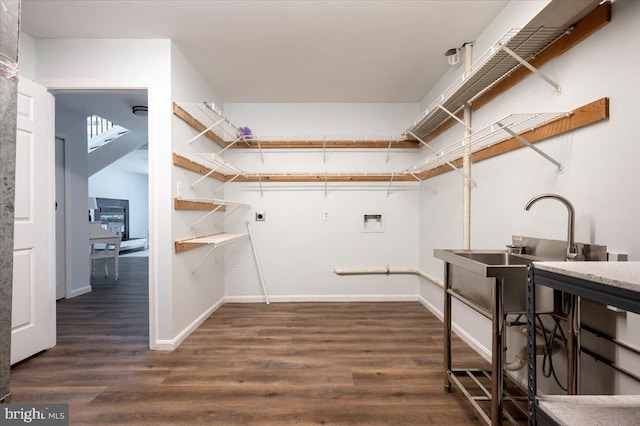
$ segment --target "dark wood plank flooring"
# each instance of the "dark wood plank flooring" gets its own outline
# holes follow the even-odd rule
[[[92,293],[58,303],[58,343],[56,347],[19,364],[12,369],[12,402],[69,403],[71,424],[111,425],[130,424],[300,425],[321,424],[350,425],[466,425],[481,424],[460,392],[444,393],[442,385],[442,323],[417,302],[387,303],[279,303],[268,306],[261,304],[226,304],[216,312],[174,352],[148,351],[148,323],[147,258],[121,258],[121,281],[116,285],[109,279],[95,278]],[[455,363],[486,368],[486,362],[456,337],[454,343]]]

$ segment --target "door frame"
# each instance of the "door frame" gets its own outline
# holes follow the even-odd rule
[[[159,99],[159,94],[161,90],[159,82],[154,80],[128,80],[115,82],[107,80],[103,81],[98,80],[84,81],[54,81],[40,81],[49,91],[73,90],[74,91],[146,90],[149,110],[147,125],[148,129],[149,163],[148,205],[149,213],[149,267],[148,271],[149,299],[149,348],[153,350],[158,349],[158,307],[159,277],[166,276],[167,272],[161,270],[163,263],[159,261],[157,242],[160,237],[160,227],[156,219],[158,208],[160,203],[155,184],[161,176],[157,171],[159,161],[153,153],[159,150],[158,134],[155,130],[158,126],[161,107]],[[67,255],[70,250],[69,242],[67,239]],[[68,291],[70,284],[67,277]],[[66,180],[65,185],[69,184]]]
[[[73,225],[70,223],[69,206],[66,200],[69,190],[70,184],[69,179],[69,175],[67,171],[66,162],[69,157],[69,144],[66,142],[69,140],[69,136],[63,133],[54,130],[54,144],[56,139],[60,139],[64,141],[64,148],[65,166],[63,174],[65,192],[64,194],[65,198],[64,209],[64,215],[65,229],[70,229],[68,228]],[[71,275],[68,259],[71,259],[71,248],[68,240],[65,235],[65,243],[64,254],[65,260],[64,264],[65,272],[65,298],[71,298],[71,284],[69,278]],[[58,265],[56,257],[56,268]],[[56,230],[56,236],[57,234],[57,228]]]

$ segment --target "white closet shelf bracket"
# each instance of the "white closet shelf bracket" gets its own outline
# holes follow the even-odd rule
[[[501,49],[511,56],[523,66],[528,69],[536,75],[541,78],[550,85],[555,88],[557,94],[561,94],[561,88],[559,84],[558,84],[538,69],[533,66],[527,61],[518,55],[506,46],[502,46]]]
[[[534,151],[553,164],[558,168],[558,172],[563,173],[563,168],[562,164],[550,156],[528,141],[520,135],[501,123],[499,121],[496,125],[523,144]]]
[[[477,187],[477,183],[457,167],[448,160],[445,160],[445,163],[451,167],[451,168],[462,176],[469,181],[470,181],[473,186]],[[411,131],[406,131],[415,138],[435,154],[440,155],[438,151],[433,148],[428,144],[416,135]]]
[[[202,217],[191,225],[191,228],[193,228],[198,224],[200,223],[205,219],[210,216],[214,213],[222,208],[224,206],[221,204],[219,205],[209,212]]]
[[[196,140],[203,135],[210,131],[218,125],[225,121],[223,120],[225,119],[220,119],[213,124],[206,128],[201,132],[189,140],[188,143],[190,144]]]
[[[327,196],[328,177],[328,173],[325,173],[324,191],[324,198],[328,197]]]
[[[453,119],[461,124],[467,129],[471,132],[473,132],[473,129],[469,126],[462,120],[455,115],[454,112],[452,112],[447,109],[440,104],[437,104],[437,107],[443,111]]]
[[[391,191],[391,187],[393,182],[394,176],[395,174],[392,172],[391,176],[387,190],[387,192],[386,196],[389,197]]]

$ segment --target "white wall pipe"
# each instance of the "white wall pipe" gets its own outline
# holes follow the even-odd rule
[[[465,148],[463,158],[463,174],[469,178],[463,180],[463,248],[467,250],[470,249],[471,221],[471,186],[470,182],[471,174],[471,143],[470,136],[472,132],[471,127],[472,111],[471,104],[467,102],[464,106],[463,117],[464,124]],[[471,70],[473,59],[473,43],[465,43],[465,75]]]
[[[345,269],[335,268],[334,273],[341,276],[358,275],[417,275],[437,285],[442,288],[444,288],[444,283],[436,278],[416,268],[392,268],[388,267],[382,268],[363,268]]]

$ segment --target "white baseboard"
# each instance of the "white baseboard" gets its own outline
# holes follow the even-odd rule
[[[92,290],[91,284],[77,289],[73,289],[70,294],[67,298],[72,298],[83,295],[83,294],[90,293]]]
[[[405,294],[403,295],[281,295],[269,297],[270,302],[278,303],[287,302],[388,302],[411,301],[418,301],[417,294]],[[224,303],[265,303],[265,296],[227,296]]]
[[[468,333],[454,322],[452,322],[452,331],[470,346],[486,360],[491,362],[491,351],[483,345],[470,334]],[[443,313],[423,297],[418,295],[418,300],[432,313],[441,321],[444,321],[444,317]]]
[[[214,312],[225,303],[225,298],[223,297],[199,316],[173,339],[167,340],[162,340],[160,339],[156,341],[156,350],[165,351],[173,351]]]

